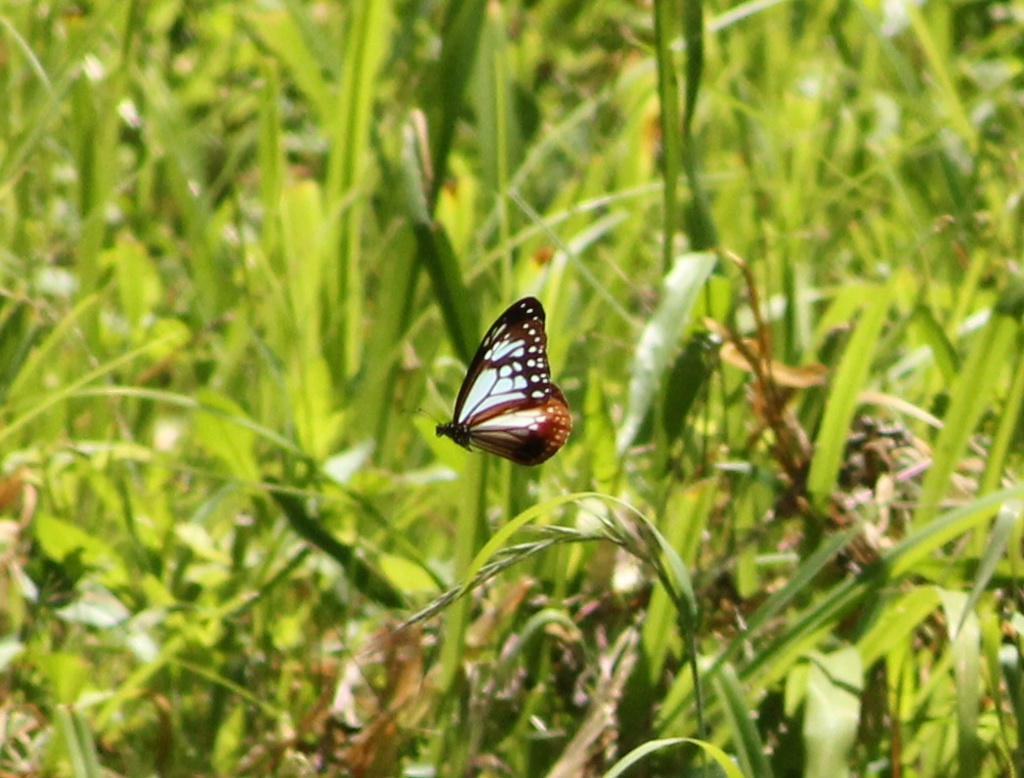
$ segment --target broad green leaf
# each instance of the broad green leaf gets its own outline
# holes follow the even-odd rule
[[[679,341],[687,325],[698,295],[717,262],[714,254],[686,254],[678,257],[672,269],[664,279],[662,299],[654,315],[643,330],[635,353],[629,386],[629,397],[625,416],[619,427],[616,442],[617,451],[621,457],[633,442],[650,409],[656,393],[679,348]]]
[[[148,324],[147,318],[158,303],[163,292],[158,270],[142,245],[136,242],[121,241],[101,256],[102,262],[113,267],[119,293],[122,312],[130,330],[138,341],[137,331]]]
[[[337,406],[334,384],[326,361],[320,357],[299,364],[293,361],[292,368],[286,380],[297,436],[303,450],[316,460],[321,461],[328,457],[332,448],[337,442],[344,416],[342,412],[334,410]]]
[[[121,600],[108,591],[97,586],[89,586],[71,603],[56,611],[57,615],[66,622],[104,629],[110,628],[122,623],[129,618],[130,612]]]
[[[114,550],[104,540],[73,524],[46,513],[42,513],[35,518],[34,527],[35,539],[48,557],[58,561],[64,560],[73,554],[81,554],[81,560],[84,564],[94,566],[104,566],[114,563],[118,557]]]
[[[195,426],[197,438],[202,445],[225,465],[229,473],[240,480],[256,482],[260,480],[260,472],[254,450],[255,435],[247,425],[249,418],[242,408],[231,399],[210,391],[203,391],[198,396],[203,412],[196,415]]]
[[[841,778],[850,774],[849,764],[860,718],[860,695],[863,685],[863,668],[856,648],[848,647],[827,655],[811,654],[806,703],[803,724],[803,735],[807,758],[804,774],[810,778],[825,775]]]
[[[77,702],[80,696],[88,687],[92,680],[86,658],[66,651],[46,651],[41,653],[34,648],[24,657],[38,672],[53,698],[59,703],[71,705]]]

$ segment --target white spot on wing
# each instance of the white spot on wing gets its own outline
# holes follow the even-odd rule
[[[514,430],[541,424],[547,417],[547,413],[540,409],[531,409],[505,413],[474,426],[474,431],[487,431]]]
[[[499,362],[509,358],[522,357],[527,343],[521,340],[509,340],[495,343],[484,356],[490,361],[495,362]]]
[[[469,418],[475,414],[478,407],[487,400],[488,395],[492,392],[494,385],[499,379],[495,370],[486,368],[481,370],[467,395],[459,416],[456,421],[465,424]]]

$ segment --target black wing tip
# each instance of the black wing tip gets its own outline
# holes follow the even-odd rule
[[[531,296],[527,296],[513,303],[506,311],[502,318],[509,317],[517,320],[521,318],[536,318],[542,321],[545,320],[546,314],[542,304],[536,297]]]

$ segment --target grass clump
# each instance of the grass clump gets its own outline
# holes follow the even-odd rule
[[[0,17],[0,377],[0,773],[12,774],[682,775],[1018,775],[1020,760],[1021,336],[1022,10],[1012,3],[903,3],[586,4],[558,3],[119,3],[8,4]],[[565,448],[539,470],[460,450],[432,429],[447,416],[480,337],[497,313],[526,294],[544,301],[552,370],[574,413],[574,431]]]

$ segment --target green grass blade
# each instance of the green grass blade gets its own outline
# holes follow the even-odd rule
[[[678,16],[679,4],[668,0],[657,0],[654,4],[654,26],[658,82],[659,114],[664,154],[663,195],[664,219],[662,249],[662,269],[667,275],[672,266],[676,233],[679,228],[677,183],[680,171],[680,151],[683,140],[682,133],[683,126],[679,109],[680,98],[674,58],[671,47],[676,31],[680,28]],[[688,88],[697,88],[688,82]]]
[[[961,778],[979,775],[982,749],[978,731],[979,725],[979,714],[983,684],[981,676],[980,633],[977,616],[967,609],[969,598],[965,593],[942,590],[941,595],[952,642],[953,666],[956,688],[956,713],[959,757],[958,764],[958,773]],[[961,625],[957,629],[952,625]]]
[[[404,131],[401,167],[404,202],[416,239],[418,260],[425,268],[431,280],[433,293],[440,307],[443,318],[458,355],[468,365],[474,354],[481,335],[477,325],[477,313],[459,264],[444,228],[433,221],[429,210],[430,206],[426,194],[429,183],[424,174],[421,137],[416,128],[415,116]]]
[[[727,778],[741,778],[745,775],[735,764],[728,754],[716,746],[705,741],[688,738],[663,738],[649,741],[635,748],[620,759],[607,771],[603,774],[603,778],[619,778],[626,775],[630,769],[643,763],[644,759],[656,753],[684,744],[690,744],[698,747],[714,760],[717,766]]]
[[[718,667],[713,676],[716,695],[721,701],[724,715],[731,729],[733,742],[737,745],[739,759],[743,767],[744,775],[764,776],[769,778],[774,774],[765,755],[766,750],[757,730],[755,714],[747,702],[747,696],[732,664],[726,663]]]
[[[1021,422],[1022,409],[1024,409],[1024,359],[1017,358],[1010,387],[1003,404],[1004,409],[999,418],[998,424],[985,464],[985,468],[979,484],[979,493],[986,494],[999,488],[1001,480],[1008,468],[1012,467],[1014,449]]]
[[[718,259],[712,254],[693,254],[678,257],[673,268],[664,279],[663,299],[651,321],[646,325],[636,349],[629,388],[628,408],[617,433],[616,446],[621,457],[634,441],[652,405],[658,388],[675,356],[680,336],[686,328],[699,295]]]
[[[1024,502],[1017,499],[1010,499],[1005,502],[1000,509],[990,532],[984,534],[984,545],[970,595],[963,609],[964,618],[973,613],[996,571],[997,567],[1014,535],[1019,533],[1024,506]],[[955,626],[951,631],[954,638],[958,633],[962,623]]]
[[[432,176],[429,182],[427,202],[432,213],[448,171],[448,160],[459,117],[463,109],[463,96],[472,73],[488,3],[484,0],[469,0],[449,6],[441,35],[442,47],[434,75],[432,93],[438,98],[422,108],[426,112],[430,138]]]
[[[949,491],[950,480],[957,468],[968,443],[999,384],[1000,378],[1019,336],[1020,326],[1016,318],[997,312],[993,313],[984,330],[978,334],[956,383],[952,388],[949,408],[944,417],[944,427],[934,448],[933,461],[922,486],[920,500],[922,506],[917,515],[917,521],[930,522],[939,512],[942,501]]]
[[[816,443],[806,488],[821,507],[832,493],[845,451],[846,443],[852,420],[858,406],[860,392],[866,387],[878,339],[889,314],[893,289],[891,285],[881,287],[867,304],[856,324],[856,328],[830,384],[830,391]]]
[[[339,235],[327,245],[338,250],[326,252],[324,274],[328,306],[327,347],[337,349],[336,357],[340,375],[348,380],[362,367],[364,327],[363,230],[369,209],[368,198],[363,190],[374,156],[370,145],[374,103],[377,97],[375,83],[385,59],[388,33],[392,24],[392,4],[386,0],[362,0],[353,4],[342,44],[343,58],[339,91],[347,99],[333,103],[327,130],[331,143],[331,153],[326,174],[325,191],[329,212],[340,212]]]

